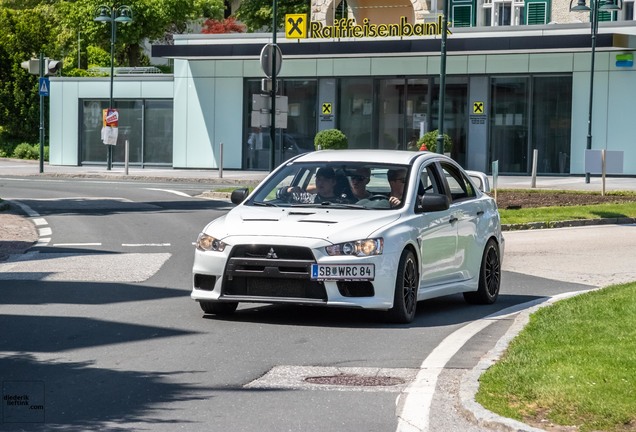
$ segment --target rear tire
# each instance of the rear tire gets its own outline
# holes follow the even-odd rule
[[[207,301],[199,301],[199,304],[203,312],[207,314],[226,315],[230,315],[234,313],[238,306],[238,302],[229,302]]]
[[[467,292],[463,293],[465,301],[471,304],[493,304],[497,299],[499,294],[501,277],[501,265],[500,254],[498,245],[494,239],[490,239],[487,243],[482,258],[479,279],[479,284],[477,292]]]
[[[416,313],[417,301],[417,293],[419,285],[419,274],[417,262],[413,252],[405,248],[401,255],[396,278],[393,306],[387,313],[387,317],[390,322],[404,324],[412,322]]]

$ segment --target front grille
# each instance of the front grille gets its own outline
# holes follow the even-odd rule
[[[305,260],[314,262],[314,257],[310,249],[302,247],[293,246],[267,245],[236,245],[232,251],[232,257],[253,258],[278,259],[285,260],[283,259]]]
[[[254,299],[262,298],[289,299],[302,299],[326,301],[327,297],[323,282],[310,281],[311,265],[316,262],[310,249],[299,247],[260,245],[239,245],[234,248],[227,264],[223,279],[222,296],[242,296]]]

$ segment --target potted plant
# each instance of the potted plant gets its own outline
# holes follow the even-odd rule
[[[433,152],[437,152],[437,146],[438,130],[434,130],[426,133],[418,140],[419,150],[427,150]],[[452,149],[452,140],[448,134],[443,134],[444,152],[445,154],[449,154]]]
[[[333,149],[346,149],[348,146],[348,140],[345,134],[341,131],[337,129],[327,129],[318,132],[314,139],[314,143],[316,150]]]

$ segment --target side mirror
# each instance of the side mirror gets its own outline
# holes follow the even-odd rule
[[[233,204],[237,204],[237,205],[241,203],[246,199],[249,194],[249,192],[248,188],[241,188],[234,190],[231,194],[231,201]]]
[[[416,213],[434,212],[441,211],[449,209],[450,205],[450,200],[447,195],[432,193],[427,193],[421,197],[418,204],[416,208]]]

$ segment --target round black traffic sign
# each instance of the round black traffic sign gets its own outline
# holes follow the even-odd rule
[[[263,71],[268,78],[272,78],[273,66],[275,63],[275,75],[278,75],[281,69],[282,61],[282,54],[281,50],[279,46],[275,44],[270,43],[265,45],[261,51],[260,58],[260,63]]]

